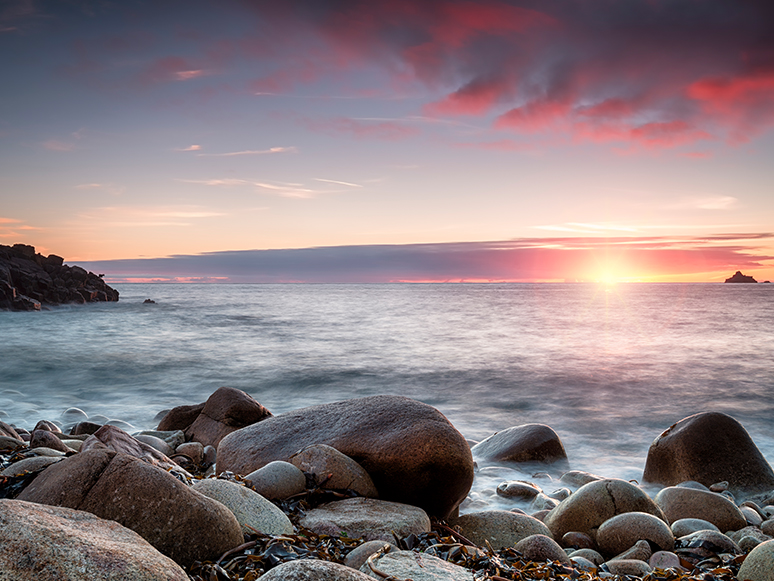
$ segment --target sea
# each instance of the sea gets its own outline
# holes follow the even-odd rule
[[[567,452],[569,468],[639,482],[650,444],[661,432],[684,417],[703,411],[726,412],[742,423],[769,462],[774,462],[774,284],[680,284],[676,283],[458,284],[118,284],[120,302],[62,306],[39,312],[0,312],[0,420],[29,429],[40,419],[59,420],[67,407],[127,422],[138,430],[155,428],[159,412],[175,406],[202,402],[221,385],[245,390],[275,414],[307,406],[379,394],[405,395],[438,408],[467,439],[478,441],[501,429],[531,423],[547,424],[557,432]],[[496,507],[503,504],[493,491],[499,480],[540,478],[519,467],[476,478],[474,496]]]

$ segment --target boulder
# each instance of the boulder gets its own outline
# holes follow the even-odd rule
[[[739,271],[737,271],[730,277],[724,280],[725,283],[755,283],[757,282],[753,276],[745,275]]]
[[[350,538],[362,538],[367,541],[377,540],[394,541],[394,535],[402,538],[412,533],[416,535],[430,531],[431,523],[426,513],[417,507],[398,503],[357,497],[329,503],[308,511],[299,521],[299,525],[318,534],[334,536],[345,534]]]
[[[639,560],[644,562],[648,562],[652,556],[653,552],[648,541],[644,540],[638,540],[633,546],[610,559],[610,561],[623,560]]]
[[[610,518],[600,525],[597,531],[597,542],[600,552],[607,556],[617,555],[632,547],[640,540],[644,540],[655,546],[660,550],[671,551],[674,547],[674,539],[672,531],[665,521],[651,514],[640,512],[627,512]]]
[[[8,424],[0,420],[0,436],[3,436],[17,440],[22,441],[22,439],[14,428]]]
[[[290,457],[290,463],[304,472],[312,475],[316,485],[326,489],[342,490],[347,489],[353,490],[360,496],[371,498],[378,498],[378,492],[367,472],[356,462],[332,447],[324,444],[317,444],[306,447]]]
[[[737,578],[746,581],[774,581],[774,540],[770,540],[759,544],[747,555],[738,572]]]
[[[244,391],[229,387],[220,387],[200,406],[184,406],[172,409],[159,423],[157,430],[184,430],[187,439],[199,442],[205,446],[210,445],[217,447],[223,437],[237,430],[273,416],[268,410]],[[190,420],[189,425],[183,425]]]
[[[245,476],[245,480],[249,481],[256,492],[268,499],[285,499],[296,494],[306,491],[306,478],[301,470],[289,462],[275,461]]]
[[[608,561],[605,564],[609,572],[615,575],[626,575],[630,576],[641,577],[651,572],[652,570],[648,563],[640,560],[632,559],[618,559],[620,560]]]
[[[73,451],[64,444],[60,438],[59,438],[50,431],[41,429],[37,429],[32,432],[29,444],[30,448],[44,447],[67,453]]]
[[[677,537],[681,537],[702,530],[712,530],[719,531],[719,529],[713,524],[706,520],[694,518],[684,518],[672,522],[670,527],[674,536]]]
[[[668,551],[658,551],[653,553],[647,563],[653,568],[664,569],[680,567],[680,558],[675,553]]]
[[[81,453],[94,449],[105,449],[135,457],[160,468],[166,470],[172,469],[184,472],[175,462],[152,446],[136,439],[118,427],[111,425],[104,425],[86,439],[81,447]]]
[[[670,524],[681,519],[691,518],[704,520],[714,524],[720,531],[734,531],[745,527],[747,523],[739,508],[732,502],[720,494],[711,492],[687,488],[673,487],[668,487],[663,489],[656,495],[655,502],[660,507]]]
[[[497,495],[509,498],[515,498],[532,499],[542,492],[540,488],[531,483],[523,481],[508,481],[500,483],[496,490]]]
[[[521,540],[529,536],[537,534],[551,536],[551,532],[545,524],[539,520],[530,516],[502,510],[490,510],[466,514],[449,520],[449,524],[460,528],[461,534],[478,546],[484,547],[487,541],[495,550],[512,547]]]
[[[90,513],[66,508],[52,507],[16,500],[2,499],[0,503],[0,578],[18,581],[37,581],[51,579],[66,581],[81,581],[87,578],[91,581],[157,581],[161,579],[169,581],[188,581],[188,576],[175,562],[160,553],[136,533],[114,521],[100,519]]]
[[[570,561],[566,553],[559,544],[554,541],[550,536],[539,534],[535,534],[527,537],[519,541],[515,546],[515,550],[521,553],[525,559],[532,561],[558,561],[569,565]]]
[[[476,445],[470,450],[477,461],[494,462],[538,462],[551,463],[559,461],[567,461],[566,453],[563,445],[556,432],[547,425],[539,424],[526,424],[505,429],[490,436]]]
[[[369,557],[380,550],[384,552],[397,551],[397,547],[385,541],[374,540],[362,543],[348,554],[344,560],[345,565],[354,569],[360,569],[365,563]]]
[[[105,449],[93,449],[72,456],[48,467],[24,489],[18,498],[22,500],[83,510],[105,519],[113,520],[133,530],[161,552],[183,566],[189,565],[195,560],[215,559],[228,550],[242,543],[243,537],[240,526],[233,514],[224,505],[198,493],[164,470],[133,457]]]
[[[694,548],[702,552],[698,553],[700,558],[711,556],[712,553],[721,553],[740,554],[743,552],[737,544],[728,536],[717,531],[705,530],[693,533],[679,538],[677,544],[684,548]]]
[[[6,453],[13,452],[23,448],[27,448],[27,444],[20,438],[16,438],[3,435],[0,435],[0,452]]]
[[[197,480],[193,486],[194,490],[223,504],[233,513],[245,533],[258,532],[269,535],[293,534],[293,525],[285,514],[275,505],[251,489],[236,483],[225,480],[211,479]]]
[[[261,581],[372,581],[371,577],[359,571],[335,562],[309,559],[304,559],[285,562],[271,569],[260,577]]]
[[[731,490],[751,492],[774,489],[774,471],[758,449],[743,426],[732,417],[719,412],[704,412],[684,418],[669,428],[656,438],[649,448],[643,477],[644,481],[670,486],[688,480],[697,481],[706,486],[710,486],[721,481],[727,481]]]
[[[645,512],[666,521],[664,514],[649,496],[641,489],[627,481],[614,479],[593,481],[583,486],[549,512],[544,521],[553,534],[554,538],[562,538],[564,534],[571,531],[582,532],[596,540],[597,529],[607,520],[617,515],[630,512]]]
[[[247,474],[275,460],[288,461],[294,453],[311,444],[327,444],[353,459],[367,471],[376,487],[380,498],[420,507],[433,516],[444,518],[464,499],[473,482],[473,461],[470,450],[464,438],[439,411],[432,407],[409,398],[383,395],[344,401],[305,408],[266,419],[226,436],[218,445],[218,469]]]
[[[410,551],[397,551],[383,554],[374,559],[370,559],[361,567],[361,571],[368,574],[369,578],[384,579],[410,579],[414,581],[474,581],[474,577],[472,572],[464,568],[429,554]]]
[[[26,458],[13,463],[9,466],[0,472],[0,476],[19,476],[26,472],[33,472],[48,466],[63,459],[59,457],[35,456],[35,457]]]

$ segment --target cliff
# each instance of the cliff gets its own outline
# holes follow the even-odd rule
[[[40,310],[41,305],[55,305],[67,303],[81,303],[103,301],[118,301],[119,293],[104,282],[101,277],[76,266],[65,265],[63,258],[52,254],[47,257],[38,254],[32,246],[17,244],[13,246],[0,245],[0,310]]]

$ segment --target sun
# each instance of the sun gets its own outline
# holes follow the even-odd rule
[[[595,281],[600,284],[607,286],[613,286],[617,284],[621,279],[615,275],[610,272],[602,272],[596,277]]]

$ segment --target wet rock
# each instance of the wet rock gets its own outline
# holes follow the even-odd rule
[[[723,492],[729,489],[729,485],[728,481],[723,481],[711,485],[710,487],[709,485],[709,490],[713,492]]]
[[[525,559],[535,561],[558,561],[569,565],[570,561],[565,551],[549,536],[541,534],[535,534],[527,537],[519,541],[515,546],[515,550],[521,552]]]
[[[694,548],[701,549],[700,556],[703,557],[711,556],[712,553],[722,553],[741,554],[742,552],[738,545],[728,536],[720,532],[707,530],[696,532],[678,539],[679,546],[685,548]]]
[[[162,440],[174,450],[179,446],[185,443],[185,433],[181,430],[169,430],[165,431],[153,430],[145,430],[134,434],[134,437],[141,435],[153,436]]]
[[[261,581],[372,581],[372,578],[361,572],[336,562],[308,559],[285,562],[273,568],[260,577]]]
[[[147,444],[161,453],[168,457],[174,454],[175,450],[170,446],[165,441],[158,437],[144,434],[137,434],[134,438],[140,442]]]
[[[288,462],[274,461],[247,475],[245,479],[251,483],[254,490],[264,497],[270,499],[285,499],[306,490],[306,478],[301,470]]]
[[[661,569],[678,568],[682,566],[679,558],[675,553],[668,551],[658,551],[653,553],[647,563],[654,569]]]
[[[316,485],[326,489],[351,489],[360,496],[371,498],[378,498],[378,492],[372,480],[368,474],[357,462],[330,446],[323,444],[315,444],[306,447],[290,457],[289,462],[305,473],[312,474]]]
[[[696,518],[709,521],[722,531],[738,530],[746,526],[746,521],[741,512],[735,504],[720,494],[687,488],[669,487],[661,490],[656,496],[655,501],[665,515],[669,523],[673,523],[679,519]]]
[[[505,547],[511,547],[521,540],[531,535],[540,534],[551,537],[551,532],[544,523],[533,517],[508,511],[496,510],[491,510],[466,514],[454,519],[449,519],[449,524],[460,528],[462,535],[478,546],[485,546],[486,541],[490,543],[495,550]]]
[[[597,532],[596,539],[600,552],[606,555],[616,555],[627,550],[640,540],[648,541],[660,549],[671,551],[674,547],[674,539],[672,531],[665,521],[651,514],[640,512],[628,512],[610,518],[600,525]],[[647,557],[641,560],[647,560],[650,556],[650,550]]]
[[[559,502],[566,499],[572,494],[571,490],[565,487],[557,489],[546,495],[550,498],[558,501]]]
[[[0,452],[8,453],[9,452],[13,452],[23,448],[26,448],[27,446],[25,442],[19,438],[16,438],[3,435],[0,435]]]
[[[557,506],[560,502],[540,492],[533,500],[529,507],[531,511],[542,511],[544,510],[549,511]]]
[[[750,537],[756,540],[756,544],[770,540],[772,537],[763,532],[761,529],[755,526],[748,526],[736,531],[731,531],[726,535],[744,551],[747,552],[749,551],[742,546],[742,540],[746,537]]]
[[[598,567],[595,563],[583,557],[579,556],[572,556],[568,558],[570,558],[571,564],[574,569],[587,572],[596,572]]]
[[[159,424],[158,430],[180,429],[184,431],[187,439],[216,447],[225,436],[235,431],[273,416],[268,410],[244,391],[229,387],[220,387],[200,406],[184,406],[172,409]],[[190,423],[184,426],[189,419]]]
[[[623,575],[642,576],[647,574],[652,571],[651,567],[646,562],[638,560],[622,560],[609,561],[605,563],[607,570],[615,575]]]
[[[757,546],[747,555],[738,572],[737,578],[741,580],[754,581],[774,581],[774,540],[762,543]]]
[[[532,499],[543,491],[540,488],[528,482],[521,481],[515,480],[517,481],[509,481],[499,484],[496,490],[497,491],[497,495],[508,498],[519,498]]]
[[[61,457],[52,457],[38,456],[36,457],[26,458],[19,461],[15,462],[0,472],[0,476],[17,476],[22,474],[25,472],[32,472],[48,466],[61,460]]]
[[[698,490],[709,491],[709,488],[703,484],[695,481],[690,480],[688,481],[681,482],[676,485],[677,487],[686,488],[696,489]]]
[[[189,565],[195,560],[215,559],[228,550],[242,543],[243,537],[240,526],[233,514],[223,505],[196,492],[165,471],[131,456],[104,449],[92,449],[72,456],[48,467],[24,489],[18,498],[22,500],[83,510],[109,520],[114,520],[135,531],[157,549],[183,566]]]
[[[56,436],[51,431],[40,429],[32,431],[30,442],[29,444],[31,448],[45,447],[67,453],[74,451],[69,448]]]
[[[673,522],[670,527],[674,536],[677,537],[682,537],[701,530],[712,530],[719,531],[719,529],[713,524],[706,520],[695,518],[686,518],[682,519],[679,519]]]
[[[365,563],[370,556],[380,550],[385,552],[398,551],[398,548],[385,541],[376,540],[363,543],[346,555],[344,562],[345,565],[354,569],[360,569]]]
[[[218,469],[247,474],[275,460],[287,460],[297,451],[310,444],[327,444],[353,459],[368,472],[382,499],[414,505],[439,518],[445,518],[467,495],[473,480],[473,460],[465,439],[438,410],[420,402],[399,396],[375,396],[309,407],[266,419],[226,436],[218,446]]]
[[[429,554],[410,551],[399,551],[380,555],[379,557],[369,561],[361,567],[361,571],[368,574],[369,578],[384,579],[386,574],[387,578],[399,579],[410,579],[414,581],[474,581],[473,573],[465,568],[453,564]]]
[[[13,427],[6,423],[0,420],[0,436],[10,438],[15,440],[22,441],[22,439],[18,433]]]
[[[48,579],[67,581],[81,581],[86,578],[92,581],[156,581],[160,579],[171,581],[187,581],[188,576],[174,561],[164,556],[133,531],[113,521],[100,519],[90,513],[66,508],[52,507],[16,500],[0,500],[0,578],[18,581],[38,581]]]
[[[195,465],[200,465],[204,459],[204,446],[199,442],[192,442],[184,443],[178,446],[174,453],[175,454],[180,454],[190,458]]]
[[[291,534],[293,530],[292,524],[286,515],[275,505],[251,489],[236,483],[225,480],[211,479],[197,480],[192,486],[195,491],[221,503],[233,513],[245,533],[257,531],[264,534],[273,535]]]
[[[90,421],[83,421],[76,424],[72,427],[70,431],[70,435],[90,435],[96,432],[100,428],[102,424],[95,423]]]
[[[636,542],[633,546],[612,558],[607,562],[621,560],[639,560],[644,562],[648,562],[652,555],[652,550],[647,540],[641,540]]]
[[[685,480],[694,480],[708,486],[721,481],[727,481],[731,490],[740,490],[752,492],[774,488],[774,472],[741,424],[730,416],[716,412],[706,412],[687,417],[669,428],[654,440],[649,449],[642,480],[670,486]]]
[[[394,540],[393,532],[402,538],[410,534],[418,534],[430,531],[430,520],[424,511],[414,506],[372,499],[356,497],[329,503],[311,510],[299,521],[300,525],[319,534],[338,536],[343,533],[352,538],[362,538],[366,540],[384,540],[389,542]]]
[[[762,523],[763,519],[757,511],[752,508],[748,506],[740,506],[740,511],[748,524],[759,527]]]
[[[602,523],[617,515],[630,512],[645,512],[666,521],[661,510],[647,494],[636,486],[623,480],[607,479],[592,482],[583,486],[552,510],[545,518],[545,522],[555,538],[560,538],[567,532],[573,531],[582,532],[596,539],[597,530]]]
[[[81,453],[94,449],[106,449],[138,458],[150,464],[166,470],[171,469],[185,473],[178,465],[168,457],[151,446],[134,438],[118,427],[106,424],[85,440],[81,448]]]
[[[38,430],[42,430],[47,431],[54,433],[61,433],[61,428],[54,422],[49,421],[45,420],[40,420],[33,429],[33,433]]]
[[[69,449],[77,452],[81,450],[83,442],[83,440],[76,439],[72,440],[70,439],[66,439],[61,442]]]
[[[560,481],[572,486],[580,487],[591,482],[602,480],[605,478],[592,474],[588,472],[576,470],[566,471],[561,477]]]
[[[601,554],[596,551],[592,549],[580,549],[570,553],[569,556],[572,559],[578,557],[583,558],[593,563],[597,566],[601,566],[604,562],[604,558]]]
[[[561,546],[567,548],[579,549],[586,548],[592,549],[596,547],[596,544],[592,538],[587,534],[574,531],[571,531],[564,534],[561,539]]]
[[[774,536],[774,519],[768,519],[761,524],[761,531],[765,534],[770,536]]]
[[[502,462],[542,462],[549,463],[568,460],[562,443],[555,431],[548,426],[541,424],[526,424],[505,429],[490,436],[482,441],[470,450],[477,461]]]

